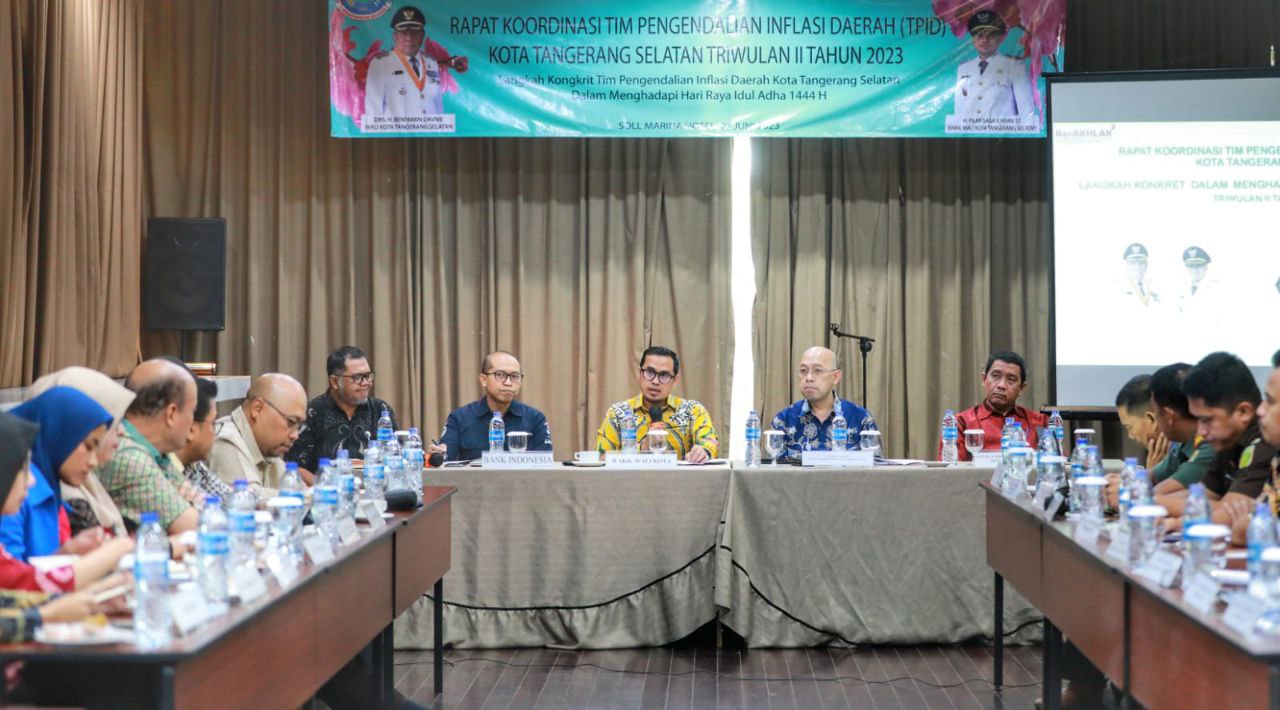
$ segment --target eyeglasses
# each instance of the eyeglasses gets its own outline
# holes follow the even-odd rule
[[[359,373],[350,375],[346,374],[335,375],[340,379],[344,378],[349,379],[355,384],[370,384],[374,382],[375,376],[375,372],[371,371],[367,373]]]
[[[485,373],[484,374],[502,382],[509,383],[520,383],[524,377],[523,373],[517,372],[494,371]]]
[[[672,382],[675,378],[675,374],[670,372],[660,372],[650,368],[643,368],[640,373],[646,381],[652,382],[656,381],[661,384],[667,384]]]
[[[306,430],[305,418],[291,417],[285,414],[273,403],[265,398],[258,398],[273,409],[280,417],[284,419],[290,430],[297,430],[299,434]]]
[[[836,370],[830,370],[818,367],[812,368],[801,367],[796,372],[797,377],[800,379],[806,379],[811,375],[815,378],[820,378],[834,372]]]

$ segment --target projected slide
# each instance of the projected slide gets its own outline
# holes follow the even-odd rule
[[[1068,83],[1051,85],[1057,390],[1059,404],[1112,405],[1116,391],[1131,376],[1179,360],[1193,363],[1214,349],[1236,352],[1261,375],[1269,370],[1270,358],[1280,346],[1280,78]]]

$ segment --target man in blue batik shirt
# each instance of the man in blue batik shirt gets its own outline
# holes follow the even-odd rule
[[[850,432],[850,442],[856,442],[862,422],[869,414],[865,409],[851,402],[841,399],[834,394],[835,388],[841,381],[843,373],[836,366],[836,356],[830,349],[815,345],[804,352],[796,372],[803,398],[780,411],[772,420],[771,427],[785,433],[785,456],[798,459],[805,450],[830,450],[829,431],[835,407],[840,406]]]
[[[551,434],[544,413],[518,400],[524,377],[519,360],[510,352],[496,351],[483,358],[478,380],[486,396],[450,413],[441,436],[446,461],[458,461],[478,459],[488,448],[489,425],[494,412],[502,412],[506,432],[522,431],[530,434],[528,451],[552,451]]]

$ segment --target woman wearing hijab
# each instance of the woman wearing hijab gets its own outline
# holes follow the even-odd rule
[[[0,643],[18,643],[32,640],[35,630],[45,622],[67,622],[80,620],[97,611],[90,593],[82,592],[51,597],[43,592],[0,590]],[[36,437],[39,425],[0,411],[0,494],[5,495],[0,513],[16,512],[25,498],[29,476],[27,469],[28,453]],[[7,557],[9,562],[19,565],[24,564],[6,555],[0,549],[0,557]],[[0,561],[0,567],[8,567],[6,563]]]
[[[110,414],[112,421],[98,448],[97,457],[100,466],[110,460],[117,447],[121,423],[128,408],[136,397],[135,393],[99,371],[84,367],[72,366],[46,375],[36,380],[28,390],[30,398],[37,396],[56,386],[70,387],[90,397]],[[61,480],[61,493],[69,518],[72,537],[76,536],[86,530],[101,528],[119,538],[128,534],[123,517],[98,477],[96,471],[88,474],[83,483],[77,486]]]
[[[13,409],[13,415],[39,424],[40,428],[31,451],[31,468],[36,480],[19,512],[0,519],[0,542],[10,554],[26,562],[32,557],[56,554],[83,554],[99,546],[105,538],[101,531],[85,533],[72,540],[69,518],[62,504],[61,485],[62,479],[79,486],[97,464],[97,449],[112,420],[109,413],[85,394],[69,387],[55,387]]]

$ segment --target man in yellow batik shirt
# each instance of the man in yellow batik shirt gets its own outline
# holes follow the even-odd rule
[[[601,452],[621,450],[621,420],[629,410],[637,422],[637,439],[640,450],[647,450],[647,433],[657,420],[667,431],[667,444],[678,458],[693,463],[704,463],[719,453],[717,436],[709,413],[701,403],[694,400],[672,396],[670,392],[679,379],[679,357],[672,349],[660,346],[651,346],[642,354],[636,374],[641,391],[639,395],[609,406],[597,435],[597,449]]]

